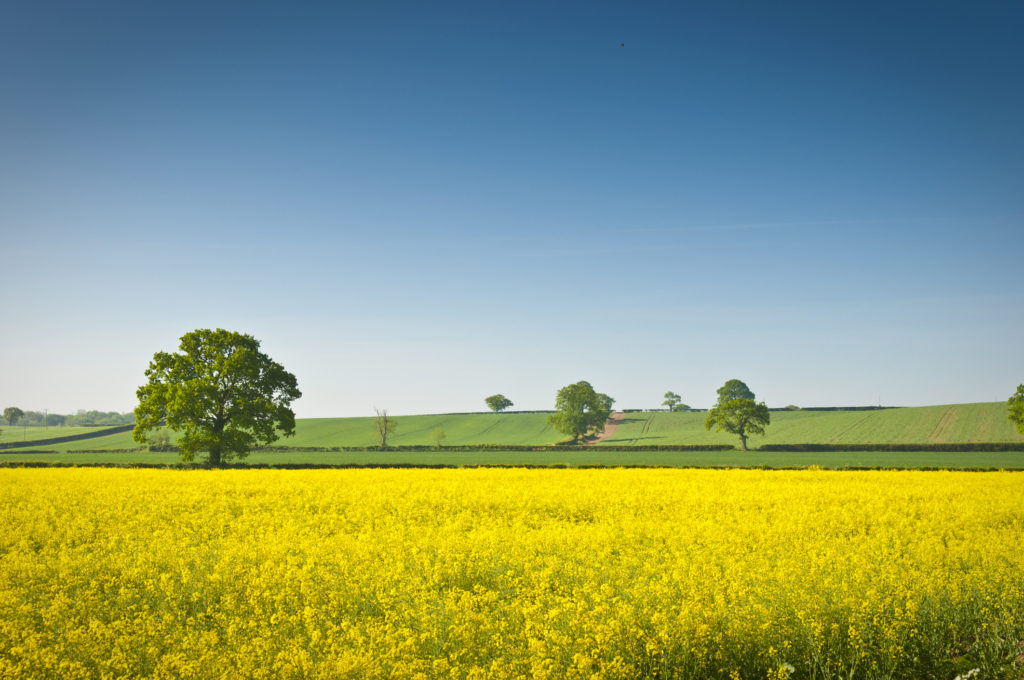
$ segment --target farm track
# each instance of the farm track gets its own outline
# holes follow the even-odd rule
[[[616,412],[611,415],[605,426],[603,431],[592,440],[585,443],[588,446],[595,445],[612,437],[625,418],[625,414],[621,412]]]

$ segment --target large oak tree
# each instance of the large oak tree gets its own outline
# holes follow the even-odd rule
[[[747,439],[750,434],[764,434],[765,428],[770,422],[770,414],[764,402],[756,403],[754,394],[745,383],[736,379],[728,380],[718,391],[718,401],[709,411],[704,424],[705,429],[710,430],[715,426],[719,432],[723,430],[739,435],[743,451],[748,450]]]
[[[556,398],[556,413],[549,416],[548,423],[564,434],[572,436],[574,445],[589,432],[601,432],[612,411],[613,399],[607,395],[598,393],[586,380],[560,388]]]
[[[249,335],[223,330],[198,329],[181,337],[179,353],[157,352],[145,373],[149,381],[137,390],[139,404],[135,411],[136,423],[133,433],[134,441],[147,442],[146,433],[163,425],[179,433],[177,443],[184,461],[192,461],[196,452],[207,450],[211,466],[245,457],[253,447],[272,443],[281,435],[294,435],[295,417],[289,405],[301,396],[294,376],[260,350],[260,342]]]

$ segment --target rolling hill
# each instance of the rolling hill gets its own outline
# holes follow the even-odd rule
[[[898,408],[864,411],[773,411],[765,436],[751,436],[750,446],[755,447],[765,444],[892,444],[998,442],[1024,442],[1024,435],[1019,434],[1006,416],[1006,405],[1000,402]],[[706,412],[680,413],[651,412],[647,413],[629,413],[614,435],[601,444],[609,446],[624,446],[654,444],[695,444],[738,443],[737,436],[724,432],[709,432],[703,429]]]
[[[1006,417],[1006,405],[1001,402],[859,411],[774,411],[765,437],[751,437],[751,448],[767,444],[898,444],[1004,442],[1024,443],[1024,438]],[[432,445],[431,432],[440,426],[446,434],[445,446],[502,445],[546,446],[564,440],[563,436],[548,426],[546,413],[404,415],[396,417],[398,426],[388,443],[395,445]],[[708,432],[703,429],[705,413],[628,412],[624,421],[614,435],[597,446],[618,448],[642,445],[705,444],[738,445],[738,437],[724,432]],[[276,445],[286,448],[301,447],[360,447],[377,445],[373,417],[301,419],[297,421],[296,436],[279,440]],[[56,451],[118,450],[139,448],[129,432],[110,436],[38,447]]]

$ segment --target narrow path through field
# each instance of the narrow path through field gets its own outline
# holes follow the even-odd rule
[[[599,433],[595,438],[589,441],[585,442],[585,445],[593,445],[608,439],[613,436],[618,428],[625,419],[625,414],[621,412],[616,412],[611,415],[605,425],[603,432]]]

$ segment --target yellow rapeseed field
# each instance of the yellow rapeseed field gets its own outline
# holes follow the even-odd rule
[[[943,678],[981,669],[978,678],[1021,677],[1024,650],[1024,473],[635,470],[438,470],[192,471],[0,469],[0,678],[795,678]]]

